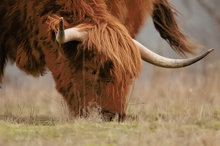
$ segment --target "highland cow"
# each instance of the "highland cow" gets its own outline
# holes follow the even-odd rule
[[[183,67],[191,64],[206,56],[212,49],[201,55],[191,59],[179,60],[165,58],[153,53],[134,39],[135,35],[139,32],[148,15],[152,16],[155,27],[163,38],[169,43],[174,50],[183,55],[186,53],[194,53],[196,46],[189,42],[178,26],[174,16],[175,12],[167,0],[46,0],[42,1],[36,0],[2,0],[0,6],[0,74],[0,83],[2,79],[6,62],[9,60],[16,63],[17,67],[28,74],[36,77],[44,74],[47,67],[50,70],[56,83],[56,88],[62,95],[67,103],[71,116],[84,116],[88,111],[89,107],[100,106],[100,111],[107,120],[112,120],[115,115],[119,115],[119,120],[123,120],[125,116],[125,111],[126,97],[132,84],[134,78],[139,75],[141,68],[141,59],[158,66],[169,68]]]

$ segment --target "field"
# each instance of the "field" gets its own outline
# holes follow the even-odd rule
[[[138,80],[138,78],[128,102],[127,112],[129,116],[124,123],[110,122],[102,122],[95,109],[87,119],[69,119],[66,107],[61,97],[54,89],[54,84],[50,81],[45,83],[46,78],[34,79],[30,79],[26,76],[20,76],[13,78],[6,75],[0,94],[0,145],[9,146],[34,146],[47,145],[60,146],[77,145],[88,146],[105,145],[110,146],[114,145],[131,146],[135,145],[164,146],[220,146],[220,60],[212,55],[209,59],[205,59],[201,64],[197,64],[186,68],[173,70],[149,66],[147,65],[150,71]],[[141,82],[142,78],[146,80]]]

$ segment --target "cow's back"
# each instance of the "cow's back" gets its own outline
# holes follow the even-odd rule
[[[119,19],[122,24],[124,24],[130,33],[133,38],[140,30],[140,29],[143,25],[147,17],[147,15],[151,15],[153,11],[153,4],[154,0],[106,0],[106,4],[107,4],[109,10],[112,14],[113,15]]]

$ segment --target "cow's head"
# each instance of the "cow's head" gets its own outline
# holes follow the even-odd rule
[[[104,23],[95,25],[87,23],[81,24],[74,27],[68,27],[65,30],[66,23],[61,16],[56,30],[56,40],[60,47],[60,52],[67,56],[69,63],[62,66],[58,71],[53,71],[58,73],[62,72],[62,75],[58,74],[54,76],[57,86],[58,91],[63,95],[74,115],[80,115],[84,112],[80,110],[86,110],[88,106],[94,103],[101,107],[103,113],[107,113],[107,117],[111,118],[114,113],[118,113],[122,118],[125,112],[126,97],[128,94],[134,78],[139,74],[141,67],[141,59],[154,65],[167,68],[178,68],[190,65],[198,61],[210,53],[213,49],[209,50],[203,54],[194,58],[188,59],[171,59],[163,57],[154,53],[135,40],[131,38],[125,27],[115,21],[113,24]],[[68,54],[68,50],[72,50],[70,54]]]

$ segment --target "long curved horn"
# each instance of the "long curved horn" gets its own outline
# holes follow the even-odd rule
[[[142,59],[145,61],[150,63],[154,65],[166,68],[179,68],[183,67],[188,66],[200,60],[206,56],[215,49],[210,49],[204,53],[200,55],[193,58],[187,59],[171,59],[163,57],[153,52],[145,47],[141,44],[135,40],[133,38],[133,42],[136,44],[140,51]],[[56,36],[56,40],[61,44],[66,43],[70,41],[83,41],[84,36],[88,33],[86,32],[80,32],[78,28],[76,27],[74,27],[67,29],[64,30],[64,21],[62,16],[60,19],[58,31]]]
[[[70,28],[64,30],[64,21],[62,16],[60,19],[58,31],[56,37],[57,42],[60,44],[66,43],[70,41],[83,41],[83,39],[86,34],[86,32],[81,32],[80,33],[79,28],[74,27]]]
[[[140,51],[142,59],[143,60],[154,65],[166,68],[179,68],[183,67],[188,66],[200,60],[206,56],[215,49],[210,49],[208,50],[204,53],[193,58],[185,59],[171,59],[163,57],[153,52],[145,47],[141,44],[135,40],[133,38],[133,42],[136,44]]]

